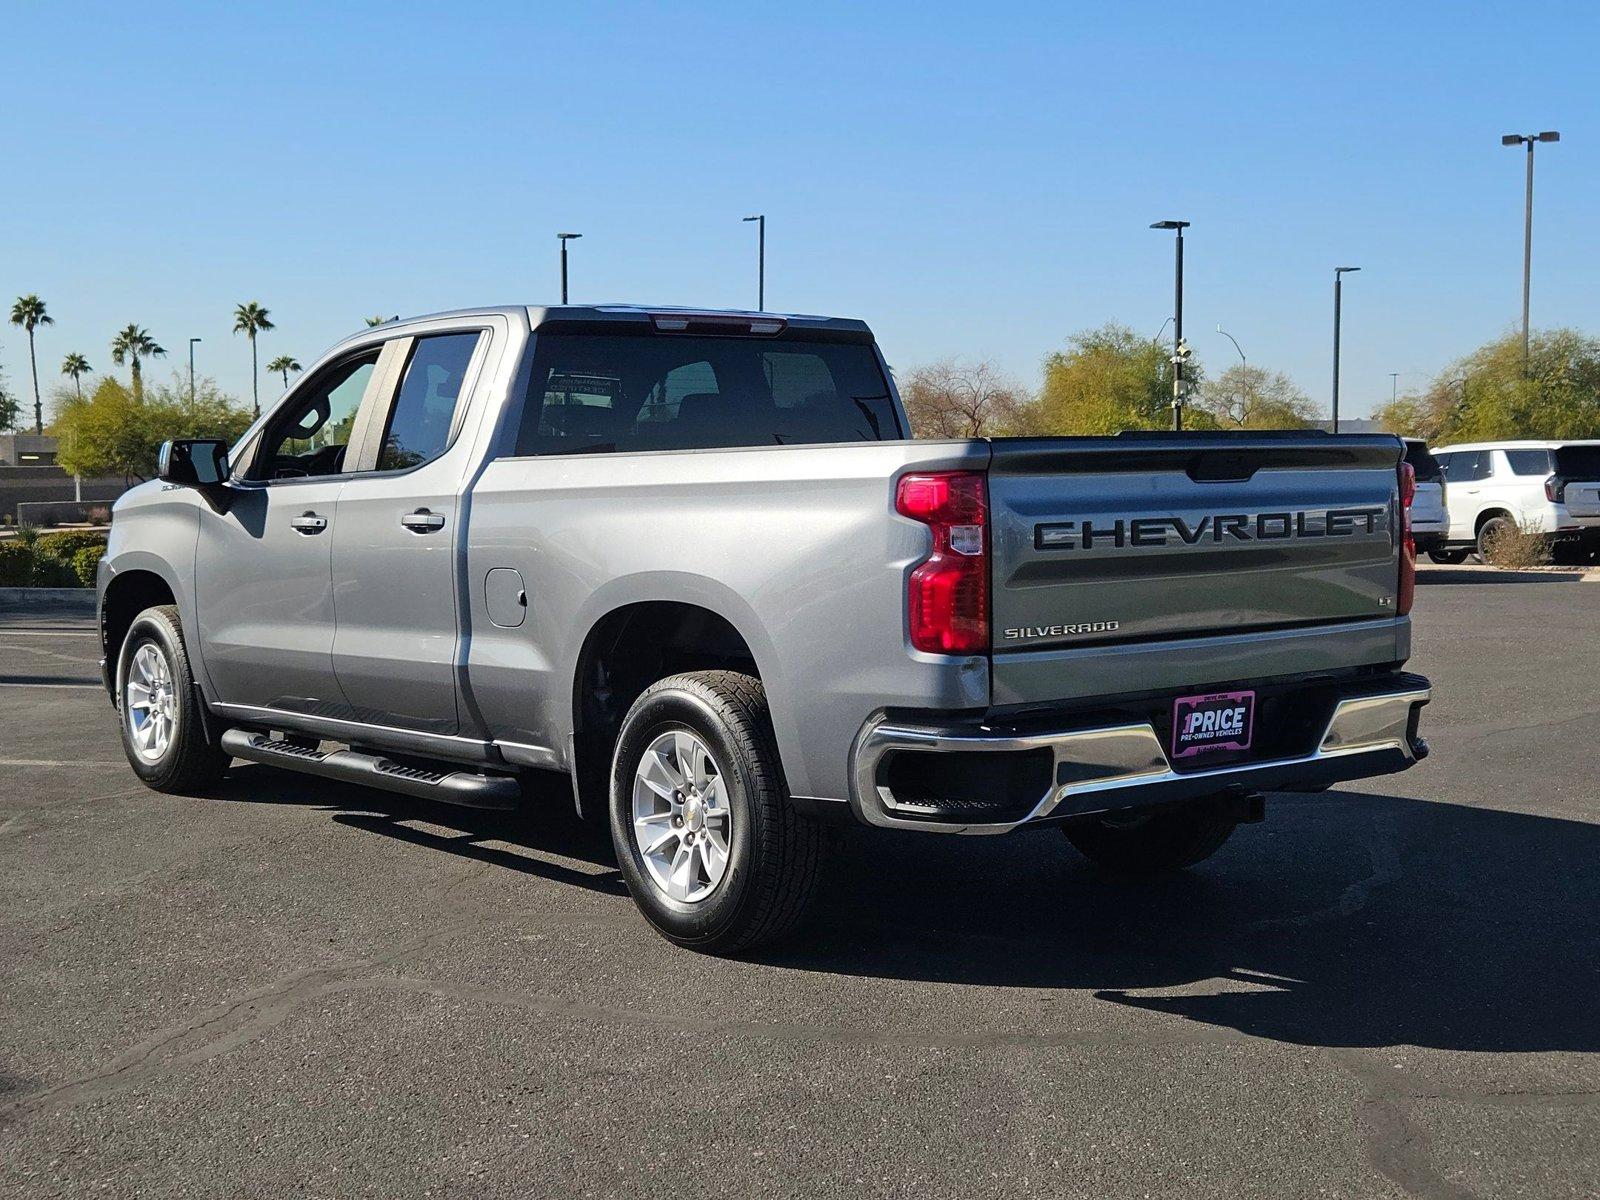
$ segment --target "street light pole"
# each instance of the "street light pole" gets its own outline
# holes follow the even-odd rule
[[[1332,432],[1337,434],[1339,426],[1339,398],[1341,343],[1342,274],[1359,271],[1360,267],[1336,267],[1334,287],[1334,312],[1333,335],[1334,342],[1332,388]]]
[[[1184,391],[1183,368],[1187,350],[1183,340],[1183,229],[1192,224],[1188,221],[1166,220],[1150,224],[1152,229],[1175,230],[1175,251],[1174,338],[1173,368],[1173,428],[1175,432],[1182,432],[1182,408],[1185,397]]]
[[[1227,337],[1234,345],[1241,358],[1241,365],[1247,365],[1247,360],[1245,355],[1236,338],[1225,330],[1218,324],[1216,328],[1217,332],[1223,336]]]
[[[204,339],[192,336],[189,340],[189,377],[191,406],[194,404],[196,395],[195,382],[194,347]]]
[[[1391,404],[1393,405],[1397,399],[1397,382],[1398,372],[1390,372],[1392,386],[1391,391]]]
[[[744,222],[758,222],[758,311],[765,311],[764,296],[764,256],[765,234],[765,214],[760,214],[743,218]]]
[[[561,301],[563,305],[568,304],[568,241],[581,238],[582,233],[558,233],[560,250]]]
[[[1558,131],[1544,131],[1536,134],[1518,135],[1514,134],[1502,135],[1502,145],[1526,144],[1524,259],[1522,308],[1523,369],[1526,376],[1529,366],[1529,322],[1531,279],[1531,254],[1534,154],[1535,142],[1557,142],[1561,139]]]

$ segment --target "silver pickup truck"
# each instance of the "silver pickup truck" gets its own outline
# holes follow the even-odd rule
[[[1052,823],[1086,856],[1115,871],[1158,872],[1197,863],[1261,810],[1264,790],[1309,791],[1406,768],[1427,752],[1416,728],[1430,685],[1407,672],[1414,562],[1407,525],[1410,478],[1397,438],[1296,433],[915,441],[870,330],[858,321],[760,313],[573,306],[483,309],[387,323],[344,341],[318,362],[233,446],[196,439],[163,446],[158,477],[119,500],[98,584],[104,672],[133,771],[159,791],[205,789],[237,758],[454,804],[512,808],[535,772],[567,774],[580,815],[608,822],[620,868],[642,912],[669,939],[710,952],[736,953],[790,930],[817,888],[829,819],[924,832],[987,834]]]

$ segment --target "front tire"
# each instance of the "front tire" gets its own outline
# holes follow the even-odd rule
[[[678,674],[655,683],[640,696],[625,717],[613,757],[609,812],[615,851],[624,879],[640,910],[660,933],[680,946],[718,955],[736,954],[783,937],[800,922],[816,889],[821,853],[822,829],[793,810],[784,781],[761,682],[754,677],[727,670]]]
[[[1078,851],[1102,868],[1125,875],[1153,875],[1177,871],[1199,863],[1214,854],[1227,840],[1238,822],[1220,806],[1196,802],[1134,815],[1112,816],[1088,823],[1062,826],[1064,834]]]
[[[1436,549],[1428,552],[1431,562],[1442,565],[1458,565],[1464,562],[1469,552],[1464,549]]]
[[[117,703],[123,747],[132,769],[147,786],[159,792],[185,794],[205,789],[221,779],[231,760],[208,735],[176,608],[168,605],[146,609],[135,618],[124,639],[117,666]]]

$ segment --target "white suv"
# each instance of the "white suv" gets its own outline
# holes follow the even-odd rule
[[[1445,550],[1449,524],[1445,478],[1440,464],[1422,439],[1404,438],[1404,461],[1413,467],[1416,487],[1411,508],[1411,527],[1418,553]]]
[[[1486,544],[1505,526],[1516,521],[1546,533],[1553,542],[1573,544],[1584,554],[1600,550],[1600,441],[1527,440],[1453,445],[1434,451],[1448,481],[1449,530],[1446,547],[1432,552],[1434,562],[1461,562],[1473,549],[1482,555]]]

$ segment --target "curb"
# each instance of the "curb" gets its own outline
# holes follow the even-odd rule
[[[96,608],[96,593],[94,589],[65,588],[0,587],[0,612],[48,612],[92,615]]]

